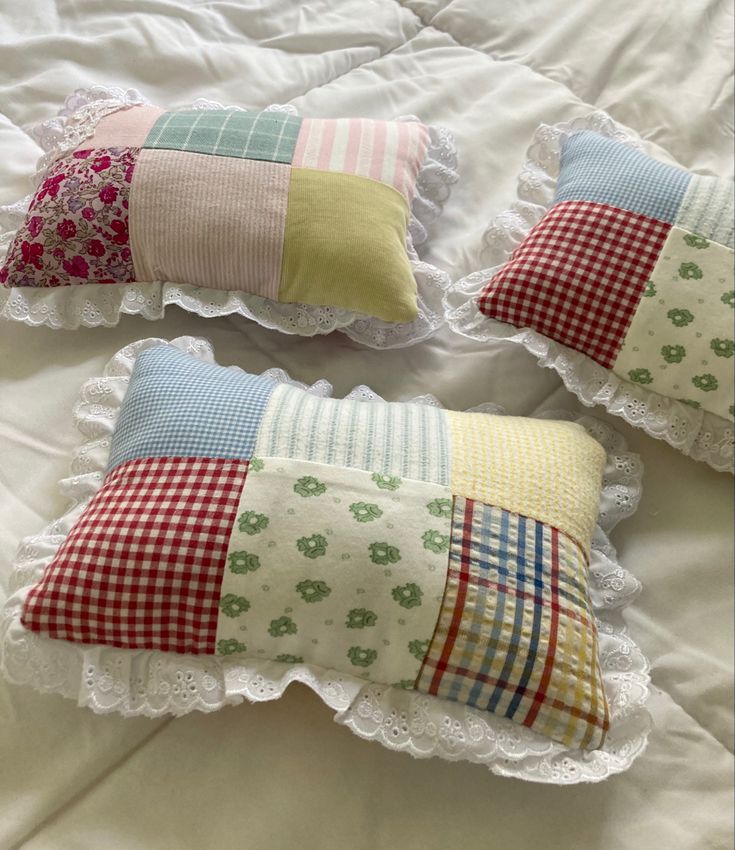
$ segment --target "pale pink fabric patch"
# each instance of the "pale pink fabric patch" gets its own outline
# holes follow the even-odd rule
[[[419,122],[387,122],[368,119],[306,119],[302,123],[293,159],[292,166],[354,174],[382,181],[392,186],[402,193],[409,203],[413,200],[417,175],[425,157],[429,141],[428,129]]]
[[[289,165],[179,151],[143,149],[139,155],[131,196],[130,233],[136,277],[139,281],[170,281],[229,291],[245,291],[273,300],[278,299],[290,176]]]
[[[101,147],[142,147],[150,130],[159,116],[165,111],[155,106],[135,106],[127,109],[122,109],[105,116],[98,122],[93,136],[82,143],[78,149],[85,149]]]

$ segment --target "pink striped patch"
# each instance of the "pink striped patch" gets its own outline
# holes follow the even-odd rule
[[[373,129],[373,140],[372,153],[370,167],[370,176],[374,179],[381,180],[383,173],[383,168],[386,157],[387,137],[386,125],[381,122],[376,122]],[[396,136],[399,131],[396,127]]]
[[[322,143],[319,150],[318,157],[318,168],[325,170],[329,170],[334,147],[336,127],[334,121],[329,121],[324,124],[322,136]]]
[[[405,168],[401,165],[408,160],[410,153],[411,132],[409,124],[398,124],[398,141],[395,159],[395,165],[392,180],[393,185],[397,186],[405,195],[409,190],[413,195],[413,186],[407,186],[405,179]],[[420,159],[423,160],[425,153],[425,147]]]
[[[428,128],[417,122],[386,122],[367,119],[303,119],[291,166],[352,174],[370,178],[392,185],[411,203],[414,195],[417,175],[425,157],[429,141]]]
[[[346,153],[343,164],[343,168],[346,173],[357,173],[358,152],[360,143],[361,134],[361,122],[358,120],[350,120],[348,123],[348,141]]]

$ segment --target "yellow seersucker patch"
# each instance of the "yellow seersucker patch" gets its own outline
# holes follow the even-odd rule
[[[573,423],[447,411],[452,436],[451,489],[453,493],[529,517],[551,525],[573,538],[588,556],[592,533],[598,516],[600,484],[606,456],[604,449],[579,426]]]
[[[405,247],[405,239],[409,213],[406,201],[398,191],[382,182],[354,175],[308,169],[292,168],[289,190],[279,301],[333,305],[393,322],[409,322],[417,317],[416,286]]]

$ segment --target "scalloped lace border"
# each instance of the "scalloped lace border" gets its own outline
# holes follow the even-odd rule
[[[373,348],[396,348],[412,345],[430,336],[445,322],[441,298],[451,281],[447,273],[419,259],[415,249],[427,240],[427,229],[440,214],[453,184],[458,180],[456,151],[452,135],[446,129],[429,126],[430,143],[424,163],[419,172],[406,241],[407,252],[417,284],[419,316],[411,323],[391,323],[327,305],[283,304],[242,292],[229,292],[167,282],[133,283],[113,287],[93,284],[56,288],[0,288],[0,318],[65,329],[117,325],[122,314],[140,315],[150,320],[163,318],[167,306],[173,304],[204,317],[239,315],[280,332],[309,336],[340,330],[357,342]],[[99,120],[112,112],[150,102],[138,90],[99,86],[78,90],[68,97],[57,116],[42,123],[29,132],[45,152],[38,162],[37,183],[50,164],[92,135]],[[0,208],[0,260],[5,255],[30,203],[31,195],[11,205]],[[191,105],[197,109],[216,108],[243,109],[200,98]],[[295,108],[289,105],[270,105],[267,110],[296,114]],[[416,116],[402,116],[396,120],[417,121]]]
[[[542,366],[554,369],[561,377],[566,387],[588,406],[600,404],[613,414],[698,461],[704,461],[718,471],[733,471],[735,432],[733,424],[709,412],[696,409],[621,378],[580,352],[562,345],[529,329],[519,329],[492,319],[480,312],[475,301],[488,281],[546,212],[552,201],[559,170],[561,144],[570,134],[583,130],[592,130],[641,150],[641,139],[603,112],[597,111],[572,121],[539,128],[527,153],[527,160],[519,177],[518,201],[494,220],[484,234],[484,257],[492,267],[475,272],[453,283],[444,294],[444,307],[448,323],[455,332],[478,341],[507,340],[521,345],[537,358]]]
[[[611,713],[611,728],[603,748],[592,752],[567,749],[507,719],[422,694],[364,682],[343,674],[303,664],[290,667],[274,662],[122,650],[103,646],[89,647],[43,637],[22,627],[19,616],[26,593],[39,579],[84,508],[101,485],[114,424],[138,353],[167,340],[151,338],[128,345],[114,356],[101,376],[84,384],[73,416],[86,442],[74,454],[70,476],[59,485],[72,504],[68,512],[37,535],[22,542],[15,561],[10,596],[0,614],[0,668],[11,682],[30,685],[42,693],[60,693],[99,713],[118,712],[125,716],[183,714],[193,710],[213,711],[231,703],[277,699],[292,680],[309,685],[336,713],[334,719],[362,737],[417,757],[437,756],[449,760],[467,760],[487,765],[493,772],[535,781],[562,784],[599,781],[628,767],[645,747],[651,721],[645,707],[648,695],[648,662],[627,633],[621,613],[641,589],[638,581],[618,564],[607,534],[617,522],[635,512],[640,496],[642,465],[638,456],[627,452],[623,438],[607,425],[591,417],[578,417],[565,413],[544,416],[579,421],[609,452],[590,563],[590,592],[599,632],[600,664]],[[201,338],[179,337],[170,344],[207,362],[215,362],[211,345]],[[276,381],[290,383],[322,397],[332,396],[332,386],[322,379],[310,387],[291,380],[284,371],[276,369],[263,373]],[[381,397],[365,386],[358,386],[347,396],[368,403]],[[412,399],[414,403],[439,405],[432,395]],[[501,414],[499,407],[489,404],[475,409]]]

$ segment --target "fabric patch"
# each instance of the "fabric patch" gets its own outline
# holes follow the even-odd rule
[[[731,248],[735,248],[734,239],[734,191],[733,182],[712,177],[693,174],[692,178],[679,210],[675,223],[677,227],[684,229]]]
[[[248,112],[243,110],[207,109],[203,110],[185,110],[165,113],[158,118],[145,141],[144,148],[165,149],[290,164],[292,159],[302,119],[282,112]]]
[[[247,291],[265,298],[278,299],[290,170],[286,165],[168,150],[142,150],[140,155],[131,197],[131,238],[137,278],[143,281],[167,280],[215,289]]]
[[[591,131],[582,131],[567,138],[562,145],[559,176],[553,204],[568,201],[587,201],[614,207],[673,224],[676,219],[692,175],[683,169],[658,161],[631,147]]]
[[[163,110],[154,106],[142,105],[118,110],[103,117],[97,124],[93,135],[79,145],[78,150],[113,147],[130,147],[139,148],[143,145],[148,134],[158,117],[163,114]]]
[[[422,123],[402,121],[389,122],[355,118],[331,119],[307,119],[303,120],[293,158],[293,166],[354,174],[378,180],[391,185],[400,192],[410,204],[415,194],[416,177],[425,157],[429,141],[428,129]]]
[[[279,301],[331,305],[393,322],[409,322],[417,318],[416,284],[405,247],[409,211],[405,198],[390,185],[353,175],[293,167],[291,172]]]
[[[450,483],[450,435],[445,411],[429,405],[345,400],[318,397],[292,386],[280,385],[273,392],[263,415],[254,452],[258,457],[275,456],[359,469],[444,485]]]
[[[529,328],[585,354],[608,369],[614,362],[643,291],[645,282],[650,276],[670,228],[667,224],[607,206],[585,202],[566,202],[552,207],[489,282],[478,300],[479,309],[489,317],[523,328]]]
[[[553,526],[572,537],[587,555],[598,514],[601,478],[606,456],[604,449],[578,425],[573,423],[484,414],[446,411],[451,433],[451,490],[455,494],[497,506]]]
[[[268,379],[202,362],[172,347],[161,345],[144,351],[138,354],[112,438],[108,471],[131,459],[154,456],[228,458],[247,459],[251,457],[261,417],[275,384]]]
[[[453,499],[447,488],[390,476],[280,458],[253,458],[227,553],[227,567],[222,581],[216,650],[223,655],[238,653],[291,662],[298,660],[388,684],[412,688],[436,624],[445,585]]]
[[[152,649],[184,653],[214,653],[220,585],[229,536],[248,466],[246,462],[191,458],[157,458],[132,461],[116,468],[106,479],[62,545],[40,583],[29,592],[21,617],[24,627],[59,639],[136,649]]]
[[[599,667],[596,630],[587,593],[586,559],[575,543],[556,529],[501,509],[456,497],[453,519],[447,586],[437,627],[417,682],[417,690],[505,716],[570,747],[593,749],[601,746],[610,723]]]
[[[8,286],[53,287],[63,285],[93,283],[128,283],[135,280],[128,231],[128,205],[130,186],[136,166],[137,150],[126,148],[82,149],[55,162],[31,202],[26,220],[17,233],[8,253],[5,264],[0,270],[0,282]]]
[[[645,386],[652,391],[675,398],[724,418],[735,416],[734,402],[735,376],[733,372],[735,345],[733,329],[735,294],[733,287],[733,250],[674,226],[671,231],[649,281],[613,369],[622,378]]]

